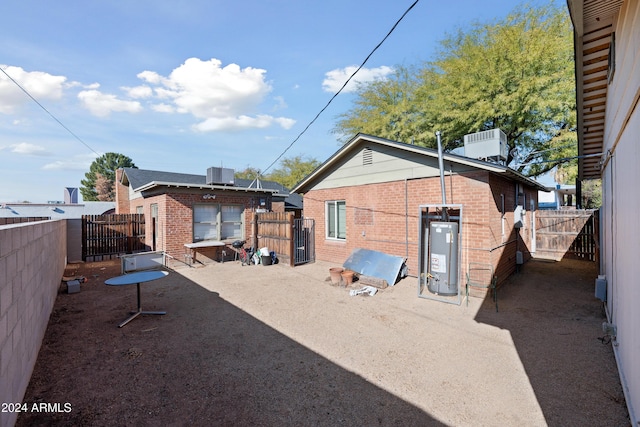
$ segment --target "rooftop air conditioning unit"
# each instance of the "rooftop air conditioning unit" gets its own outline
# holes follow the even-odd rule
[[[211,167],[207,169],[206,185],[234,185],[235,182],[234,177],[234,169],[217,167]]]
[[[506,134],[499,129],[494,129],[465,135],[464,140],[465,156],[470,158],[486,160],[490,160],[506,162],[508,155],[509,148],[508,147]]]

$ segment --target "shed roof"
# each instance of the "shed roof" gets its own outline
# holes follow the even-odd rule
[[[359,133],[343,146],[328,159],[296,185],[291,191],[298,193],[304,193],[310,190],[321,178],[325,173],[331,170],[343,159],[353,153],[356,146],[376,144],[400,151],[413,153],[430,158],[438,159],[438,154],[437,150],[390,140],[365,134]],[[538,182],[519,173],[505,166],[494,163],[487,162],[449,153],[443,153],[443,159],[448,162],[475,168],[503,175],[513,180],[533,187],[537,190],[544,191],[549,191],[546,187]]]

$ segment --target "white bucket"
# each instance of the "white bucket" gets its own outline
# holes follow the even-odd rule
[[[269,255],[270,252],[269,251],[268,247],[264,247],[259,250],[261,255]]]

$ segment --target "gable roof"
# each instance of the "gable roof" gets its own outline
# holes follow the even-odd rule
[[[578,171],[579,179],[600,178],[601,172],[600,162],[602,157],[604,140],[605,111],[606,107],[608,83],[610,76],[609,63],[610,47],[613,41],[612,37],[614,20],[618,14],[624,0],[568,0],[567,3],[574,28],[574,39],[576,82],[576,99],[578,130]]]
[[[399,142],[386,139],[365,134],[359,133],[343,146],[327,160],[292,188],[291,192],[300,193],[305,193],[315,185],[321,178],[326,173],[331,170],[342,160],[350,156],[356,149],[356,147],[362,144],[375,144],[403,152],[411,153],[430,158],[438,159],[438,154],[437,150]],[[460,165],[466,166],[503,175],[513,180],[533,187],[538,190],[544,191],[548,191],[546,187],[536,181],[521,174],[505,166],[444,152],[443,157],[445,161]]]

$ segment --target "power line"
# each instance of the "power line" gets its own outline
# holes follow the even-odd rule
[[[367,56],[361,64],[351,75],[342,86],[329,100],[326,104],[315,116],[297,136],[283,151],[268,167],[261,172],[262,173],[266,172],[283,157],[286,152],[293,146],[328,107],[332,102],[342,91],[356,74],[360,71],[374,53],[386,40],[409,12],[420,0],[415,0],[395,23],[389,31]]]
[[[91,151],[98,156],[101,155],[97,152],[72,131],[65,125],[55,116],[50,112],[34,97],[22,86],[15,80],[2,68],[0,69],[4,74],[10,80],[19,88],[41,108],[52,118],[69,133],[76,139]]]

